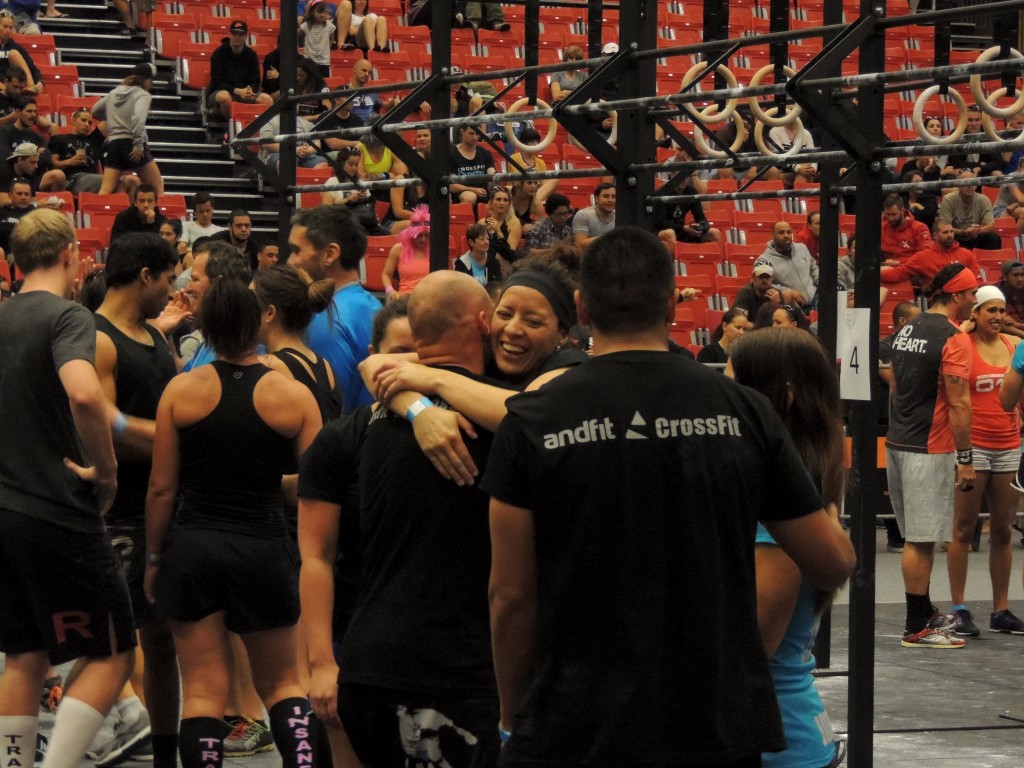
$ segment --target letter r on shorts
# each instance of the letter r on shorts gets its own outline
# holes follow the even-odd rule
[[[68,631],[74,631],[86,639],[92,639],[93,635],[87,628],[91,620],[90,615],[83,611],[66,611],[53,614],[53,622],[55,634],[58,643],[66,643]]]

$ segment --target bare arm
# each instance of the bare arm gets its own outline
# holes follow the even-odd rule
[[[172,518],[178,490],[180,457],[178,432],[173,420],[174,402],[177,390],[182,386],[177,379],[168,385],[158,407],[153,448],[153,468],[151,472],[146,504],[146,551],[158,556],[162,551],[164,540]],[[144,586],[146,597],[152,603],[155,599],[154,586],[159,562],[147,562]]]
[[[784,551],[800,569],[804,576],[817,590],[830,591],[843,585],[852,573],[856,563],[856,555],[851,541],[836,519],[832,518],[823,508],[808,515],[790,520],[764,521],[765,526]]]
[[[536,638],[537,590],[535,540],[532,512],[492,498],[490,509],[492,564],[488,591],[491,619],[492,649],[500,702],[500,726],[506,730],[511,730],[515,711],[525,680],[531,669]]]
[[[793,561],[778,546],[758,544],[755,549],[755,560],[758,622],[766,652],[769,657],[773,656],[781,642],[791,619],[797,600],[802,576],[799,569]]]
[[[71,414],[87,455],[92,462],[92,467],[81,467],[65,457],[65,465],[81,479],[91,483],[96,487],[98,511],[104,516],[113,503],[117,486],[116,476],[117,466],[110,430],[106,414],[106,401],[95,368],[87,360],[71,360],[61,366],[58,372],[63,387],[69,399]]]
[[[943,379],[949,406],[949,421],[955,444],[958,451],[968,450],[972,447],[971,436],[971,409],[969,380],[958,376],[943,375]],[[975,471],[972,464],[962,464],[958,462],[956,466],[956,482],[958,487],[968,490],[975,477]]]
[[[1010,412],[1021,403],[1021,395],[1024,390],[1024,376],[1017,372],[1010,366],[1006,372],[999,393],[1000,403],[1004,411]]]
[[[396,244],[390,251],[386,262],[381,274],[381,279],[387,294],[395,293],[392,282],[394,273],[397,266],[402,247],[400,244]]]

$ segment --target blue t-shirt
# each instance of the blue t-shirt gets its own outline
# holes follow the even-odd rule
[[[487,282],[487,275],[486,264],[481,265],[474,261],[471,262],[472,277],[485,286]]]
[[[211,363],[216,359],[216,355],[212,347],[207,343],[204,340],[197,349],[193,356],[183,367],[183,372],[188,372],[203,365]]]
[[[782,641],[769,661],[788,746],[784,752],[762,754],[763,768],[821,768],[828,765],[835,756],[835,738],[828,715],[817,692],[812,675],[815,664],[813,649],[820,618],[815,610],[818,592],[803,580],[793,613]],[[762,524],[757,523],[756,544],[777,546],[776,542]]]
[[[332,306],[323,312],[316,314],[307,330],[307,344],[314,351],[327,359],[340,383],[343,394],[343,413],[350,413],[359,407],[372,404],[374,398],[364,385],[357,369],[358,364],[367,357],[371,336],[373,318],[381,308],[381,303],[358,283],[349,283],[335,292]]]

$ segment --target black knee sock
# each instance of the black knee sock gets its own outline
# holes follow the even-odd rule
[[[322,721],[321,722],[314,713],[309,714],[310,722],[310,731],[313,741],[314,760],[313,765],[318,767],[329,768],[333,765],[333,760],[326,728]]]
[[[313,750],[311,734],[310,708],[307,699],[298,697],[281,700],[269,710],[270,727],[282,759],[282,768],[302,768],[313,765]]]
[[[183,719],[180,724],[179,751],[183,768],[223,768],[223,736],[224,728],[219,718],[201,717]]]
[[[153,734],[151,740],[153,751],[153,768],[177,768],[178,742],[178,734],[161,735]]]
[[[909,593],[905,593],[907,606],[905,630],[907,634],[915,634],[921,631],[926,627],[932,611],[932,607],[930,599],[928,595],[917,595]]]

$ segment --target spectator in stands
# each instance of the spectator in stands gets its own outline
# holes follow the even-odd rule
[[[7,69],[4,79],[3,90],[0,94],[0,126],[15,122],[16,117],[15,113],[18,101],[24,93],[27,86],[28,79],[25,71],[19,67],[12,66]],[[42,130],[46,132],[52,131],[53,127],[49,119],[44,116],[38,116],[36,125]]]
[[[373,121],[375,115],[385,110],[385,104],[376,93],[355,93],[349,101],[349,109],[366,124]],[[348,87],[354,89],[360,89],[368,86],[372,78],[373,65],[368,60],[362,59],[353,63],[353,73]],[[399,102],[397,95],[387,103],[389,109]]]
[[[511,160],[516,164],[507,166],[510,172],[520,169],[530,171],[545,172],[547,168],[544,159],[535,152],[528,150],[519,150],[511,154]],[[517,139],[524,145],[532,146],[540,143],[542,137],[532,124],[523,126],[517,133]],[[556,183],[555,179],[550,181]]]
[[[151,185],[143,184],[136,190],[135,204],[118,213],[112,225],[110,236],[112,241],[124,234],[131,232],[150,232],[159,235],[160,227],[167,219],[159,209],[157,205],[157,192]]]
[[[31,183],[26,178],[15,178],[9,188],[10,203],[0,207],[0,258],[6,257],[10,262],[12,255],[8,255],[10,235],[18,221],[35,207],[32,202],[33,194]]]
[[[339,25],[338,39],[339,47],[359,48],[365,51],[389,52],[388,39],[388,23],[386,18],[375,13],[371,12],[369,0],[352,0],[352,10],[349,24],[344,31]]]
[[[310,168],[325,167],[329,165],[328,159],[321,154],[317,146],[305,140],[296,141],[295,149],[296,157],[296,166],[300,168]],[[277,170],[280,158],[281,144],[276,142],[260,144],[259,158],[272,169]],[[259,135],[261,139],[273,138],[281,133],[280,115],[276,115],[260,128]],[[313,124],[308,120],[302,117],[296,117],[296,131],[301,132],[309,132],[313,130]]]
[[[881,229],[881,250],[884,266],[898,266],[911,256],[929,245],[931,240],[928,229],[914,218],[904,207],[903,199],[897,194],[893,193],[886,196],[883,202],[883,219]]]
[[[511,206],[511,193],[507,188],[498,186],[494,188],[490,199],[487,204],[487,215],[477,222],[487,227],[490,239],[490,250],[503,261],[503,267],[509,268],[516,257],[516,253],[522,237],[522,227]]]
[[[852,296],[855,290],[855,271],[856,249],[856,237],[850,236],[847,241],[847,254],[839,258],[838,262],[837,277],[837,282],[839,290],[847,290],[848,296]]]
[[[376,202],[369,190],[361,189],[323,191],[321,203],[327,205],[341,205],[348,208],[367,232],[368,236],[385,236],[392,233],[381,225],[376,214]],[[336,184],[348,182],[358,182],[363,180],[360,174],[361,164],[360,149],[350,147],[339,152],[339,162],[334,166],[336,174],[327,180],[326,184]]]
[[[384,224],[390,228],[390,233],[396,235],[401,233],[406,228],[411,225],[413,211],[420,205],[425,205],[429,203],[426,186],[421,183],[402,187],[394,187],[389,191],[390,209]]]
[[[41,31],[37,19],[41,4],[38,0],[3,0],[1,4],[7,10],[13,13],[16,33],[20,35],[40,35]]]
[[[404,229],[399,236],[400,241],[391,248],[380,277],[389,301],[401,295],[408,296],[414,288],[430,271],[430,226],[428,206],[419,206],[413,213],[410,226]],[[393,280],[397,271],[398,289],[393,288]]]
[[[1006,314],[1003,319],[1004,333],[1024,339],[1024,263],[1015,259],[1011,259],[1004,262],[1001,267],[1001,278],[997,285],[1005,297],[1006,303]]]
[[[198,238],[210,236],[219,232],[224,231],[225,227],[212,223],[215,207],[214,201],[209,192],[201,191],[196,193],[192,200],[193,218],[185,222],[182,236],[190,253]]]
[[[906,209],[910,211],[914,219],[931,230],[938,212],[938,196],[930,189],[926,189],[921,185],[924,180],[922,173],[917,170],[912,170],[902,176],[901,180],[916,185],[903,195]]]
[[[170,245],[178,258],[178,265],[175,275],[181,274],[183,261],[187,253],[187,247],[185,243],[182,239],[182,223],[180,219],[174,218],[165,218],[158,231],[159,237]]]
[[[227,242],[235,248],[244,256],[249,267],[254,270],[258,267],[258,256],[260,248],[259,244],[252,236],[252,222],[249,212],[243,209],[235,209],[229,214],[228,229],[216,233],[210,237],[215,242]]]
[[[976,152],[969,153],[957,152],[955,143],[947,157],[947,166],[956,169],[969,168],[978,176],[989,176],[1002,165],[1002,160],[998,153],[988,153],[980,154]],[[982,112],[976,104],[970,104],[967,110],[967,129],[960,141],[964,143],[988,140],[983,132],[982,119]]]
[[[502,268],[497,258],[489,249],[490,237],[485,225],[477,223],[469,226],[466,231],[466,237],[470,250],[454,260],[453,269],[469,274],[485,287],[489,282],[502,280]]]
[[[530,251],[545,250],[555,247],[559,242],[568,241],[572,238],[572,229],[569,223],[573,213],[570,200],[565,196],[557,192],[552,192],[544,202],[544,209],[547,216],[536,223],[526,235],[526,246]]]
[[[1013,173],[1018,167],[1019,161],[1024,156],[1024,152],[1019,149],[1000,153],[999,158],[1000,162],[996,166],[995,170],[999,171],[996,175]],[[1015,133],[1008,138],[1015,138],[1024,133],[1024,113],[1018,112],[1005,120],[1005,131],[1011,131]]]
[[[16,147],[11,154],[6,156],[6,161],[0,168],[0,189],[9,189],[11,181],[15,178],[21,177],[29,180],[33,187],[34,192],[64,191],[65,185],[65,176],[60,170],[44,171],[40,166],[41,149],[34,144],[27,142],[23,142]],[[8,193],[1,193],[0,198],[0,205],[9,204],[10,200]]]
[[[102,134],[95,130],[95,121],[88,109],[78,109],[73,113],[71,124],[72,132],[59,134],[51,138],[49,143],[52,165],[65,173],[66,179],[66,189],[76,195],[83,192],[98,193],[102,187],[103,176],[100,172],[100,162],[103,139]],[[136,175],[121,176],[114,191],[134,194],[134,190],[142,183]]]
[[[7,155],[20,144],[26,142],[34,144],[44,150],[39,163],[45,168],[49,169],[51,165],[50,153],[47,147],[48,137],[35,128],[39,125],[38,107],[35,95],[23,93],[15,102],[13,115],[15,119],[0,127],[0,153]]]
[[[772,239],[767,245],[765,251],[760,258],[770,262],[774,270],[774,282],[782,288],[782,300],[788,304],[797,304],[812,309],[816,304],[818,277],[818,265],[804,244],[794,242],[792,229],[789,223],[783,220],[775,223],[772,234]]]
[[[710,147],[718,150],[731,147],[737,136],[737,130],[742,130],[745,138],[736,153],[758,153],[759,151],[753,137],[754,119],[748,108],[737,108],[735,117],[713,133],[716,140],[711,140],[707,142]],[[757,173],[758,169],[752,166],[738,165],[731,168],[719,168],[716,173],[718,179],[736,179],[746,177],[751,177]],[[766,179],[773,179],[778,178],[778,170],[771,168],[761,176]],[[737,129],[737,120],[742,127]]]
[[[218,112],[226,119],[231,119],[231,106],[234,102],[247,103],[269,104],[273,102],[269,94],[260,92],[261,77],[257,54],[247,45],[248,25],[244,20],[234,19],[229,28],[230,37],[222,39],[222,44],[211,56],[211,81],[208,105],[211,110]]]
[[[774,147],[780,153],[789,152],[795,145],[799,139],[801,143],[801,151],[814,150],[815,146],[812,136],[808,130],[798,125],[797,121],[793,121],[783,126],[778,126],[771,128],[768,134],[768,147]],[[780,168],[780,175],[786,188],[792,188],[797,178],[810,182],[817,180],[817,164],[796,162]],[[799,126],[800,134],[796,133]]]
[[[279,260],[279,247],[277,243],[267,241],[261,248],[258,255],[258,269],[264,269],[277,265]]]
[[[503,12],[500,4],[496,2],[456,2],[453,27],[471,27],[474,31],[482,28],[495,31],[507,31],[511,30],[511,25],[505,22]]]
[[[817,211],[812,211],[807,216],[805,227],[795,235],[795,241],[806,246],[808,250],[816,261],[819,259],[820,233],[820,213]]]
[[[129,4],[129,0],[112,0],[113,4],[125,26],[121,31],[121,36],[128,37],[142,33],[132,16]],[[146,11],[151,11],[155,9],[155,3],[145,1],[140,4],[140,9]]]
[[[296,95],[303,95],[319,94],[329,90],[325,82],[318,64],[311,59],[304,56],[298,59],[296,63]],[[330,100],[320,99],[300,102],[296,104],[296,111],[298,115],[314,122],[330,110],[332,106]]]
[[[568,94],[582,83],[587,78],[588,73],[578,68],[552,73],[550,77],[551,103],[556,104],[563,100]],[[574,44],[566,47],[563,52],[563,61],[567,63],[578,62],[584,60],[584,53],[581,47]]]
[[[936,222],[933,231],[934,237],[927,247],[915,254],[901,265],[894,267],[882,267],[879,279],[884,283],[894,283],[911,280],[920,286],[929,283],[946,264],[961,263],[976,275],[980,273],[979,265],[973,251],[963,247],[956,241],[953,225],[940,220]]]
[[[1024,181],[1000,185],[999,193],[993,204],[992,214],[994,219],[1005,215],[1014,218],[1017,224],[1018,234],[1024,233]],[[1018,161],[1017,173],[1024,173],[1024,156]]]
[[[150,63],[143,63],[135,66],[121,84],[95,104],[92,109],[93,117],[107,122],[107,147],[104,160],[103,183],[100,192],[106,194],[114,191],[123,175],[135,172],[143,182],[152,186],[160,198],[164,191],[163,179],[158,166],[149,148],[146,122],[152,99],[151,93],[155,69]]]
[[[512,199],[512,209],[522,225],[523,236],[527,235],[534,225],[536,218],[542,217],[544,200],[557,186],[557,180],[550,180],[543,185],[537,180],[520,180],[512,183],[511,187]]]
[[[750,324],[745,308],[734,307],[725,312],[719,325],[712,335],[710,343],[704,346],[697,355],[696,360],[701,363],[711,363],[724,364],[728,361],[730,348],[733,342],[742,336]]]
[[[615,228],[616,200],[616,188],[614,184],[604,181],[595,188],[594,196],[595,204],[588,208],[578,211],[573,219],[572,230],[575,246],[586,247],[599,236]]]
[[[320,125],[323,130],[332,130],[363,127],[365,123],[362,119],[351,111],[351,101],[342,101]],[[359,148],[361,144],[359,137],[344,138],[340,137],[327,137],[323,141],[324,146],[329,150],[328,157],[333,152],[338,152],[347,147]]]
[[[945,168],[940,168],[936,161],[936,157],[929,155],[920,155],[909,159],[900,167],[898,174],[901,178],[907,176],[909,173],[916,172],[920,173],[924,181],[940,181]],[[957,170],[953,168],[953,174]]]
[[[810,324],[806,315],[798,305],[786,304],[782,305],[768,304],[761,307],[754,325],[755,329],[775,327],[791,330],[804,330],[810,332]]]
[[[995,233],[991,201],[983,194],[978,194],[975,186],[960,186],[954,191],[943,196],[936,221],[952,224],[957,241],[966,248],[980,248],[986,250],[999,250],[1002,246],[1000,236]],[[958,179],[970,179],[976,177],[972,171],[965,169],[956,174]]]
[[[27,73],[27,87],[38,94],[42,89],[42,75],[25,49],[13,39],[15,32],[15,24],[14,15],[8,10],[0,8],[0,72],[5,73],[9,67],[18,67]]]
[[[464,124],[459,127],[460,142],[449,149],[449,172],[453,175],[494,175],[495,165],[491,152],[478,145],[479,134],[474,126]],[[471,184],[451,183],[449,186],[452,202],[461,202],[473,205],[479,202],[487,202],[490,183],[477,181]]]
[[[675,242],[692,243],[710,243],[721,244],[722,233],[709,222],[698,199],[689,202],[657,205],[656,227],[659,231],[659,236],[673,254]],[[673,188],[666,185],[665,194],[693,195],[697,194],[689,176],[681,174]],[[720,245],[716,245],[715,251],[720,250]],[[689,215],[690,222],[686,223]]]
[[[303,20],[298,29],[298,39],[300,46],[304,46],[305,57],[316,63],[319,67],[321,75],[325,77],[330,77],[330,52],[337,29],[331,17],[331,13],[324,0],[310,0],[303,16]]]
[[[280,53],[281,36],[278,34],[275,48],[266,54],[263,61],[263,76],[260,87],[261,91],[269,95],[273,100],[279,97],[280,83],[281,51]]]

